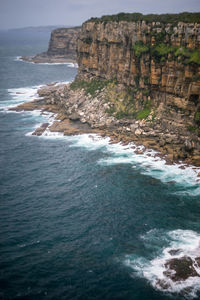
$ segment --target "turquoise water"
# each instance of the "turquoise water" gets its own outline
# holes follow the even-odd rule
[[[114,299],[153,300],[195,298],[200,299],[199,286],[199,279],[195,278],[183,285],[171,283],[171,288],[164,292],[155,284],[161,276],[164,262],[169,258],[169,249],[181,248],[183,254],[192,255],[191,251],[199,253],[200,229],[200,191],[197,176],[198,170],[191,168],[181,169],[177,166],[168,166],[151,151],[137,156],[132,146],[110,145],[108,139],[103,139],[94,135],[84,135],[73,137],[64,137],[46,132],[43,137],[35,137],[30,134],[38,124],[52,119],[50,115],[42,116],[38,113],[18,113],[8,112],[8,107],[33,99],[36,95],[37,86],[56,81],[72,81],[78,69],[68,65],[39,65],[18,61],[17,56],[37,53],[46,50],[47,40],[28,39],[21,43],[11,38],[1,39],[0,54],[0,182],[0,255],[0,299]]]

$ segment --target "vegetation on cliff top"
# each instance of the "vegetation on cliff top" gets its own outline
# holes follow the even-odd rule
[[[200,23],[200,13],[182,12],[184,13],[174,14],[152,14],[144,15],[140,13],[121,13],[113,15],[105,15],[100,18],[92,18],[87,21],[88,22],[102,23],[105,22],[114,21],[118,22],[123,21],[133,22],[142,21],[151,22],[172,23],[184,22],[187,23]]]

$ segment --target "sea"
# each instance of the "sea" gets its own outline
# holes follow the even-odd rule
[[[74,136],[64,136],[60,133],[51,133],[47,130],[40,138],[31,134],[40,124],[53,121],[54,117],[51,113],[43,114],[39,111],[18,113],[8,110],[12,107],[37,98],[37,90],[40,86],[54,82],[71,82],[77,74],[77,66],[73,64],[35,64],[21,61],[19,56],[36,54],[46,50],[48,46],[49,34],[24,31],[11,32],[0,32],[0,300],[38,300],[43,299],[60,300],[64,299],[135,300],[200,299],[200,276],[193,277],[181,282],[174,282],[164,276],[165,264],[171,257],[170,250],[179,248],[175,257],[200,255],[200,183],[198,177],[199,169],[192,166],[187,166],[183,163],[170,165],[153,150],[131,144],[124,146],[120,144],[111,144],[108,137],[104,138],[94,134],[85,134]],[[164,280],[169,284],[166,289],[158,285],[159,280]],[[196,267],[199,275],[200,270]]]

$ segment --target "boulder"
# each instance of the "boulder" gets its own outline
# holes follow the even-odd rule
[[[165,264],[167,271],[163,272],[164,275],[168,277],[174,281],[180,281],[188,279],[190,277],[196,277],[196,276],[200,277],[194,267],[194,261],[188,256],[184,256],[180,258],[175,258],[168,260]]]

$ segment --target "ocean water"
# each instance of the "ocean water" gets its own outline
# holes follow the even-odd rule
[[[40,137],[31,136],[31,132],[40,124],[47,121],[51,122],[53,118],[52,114],[41,115],[39,111],[17,113],[8,111],[9,107],[37,98],[37,87],[50,82],[71,82],[78,71],[74,65],[64,65],[33,64],[20,61],[19,55],[32,55],[46,50],[49,38],[39,39],[23,35],[17,40],[12,36],[0,37],[0,194],[0,299],[12,300],[17,299],[123,299],[142,300],[191,299],[200,299],[200,282],[199,277],[190,278],[185,282],[174,283],[168,280],[169,288],[164,290],[156,284],[158,280],[167,279],[163,277],[164,265],[170,257],[169,250],[174,249],[181,249],[176,256],[187,255],[191,257],[200,256],[200,185],[197,175],[200,170],[191,166],[183,169],[184,164],[169,166],[151,149],[139,155],[134,152],[137,148],[134,144],[126,146],[109,144],[109,138],[101,138],[93,134],[65,137],[60,134],[46,132]]]

